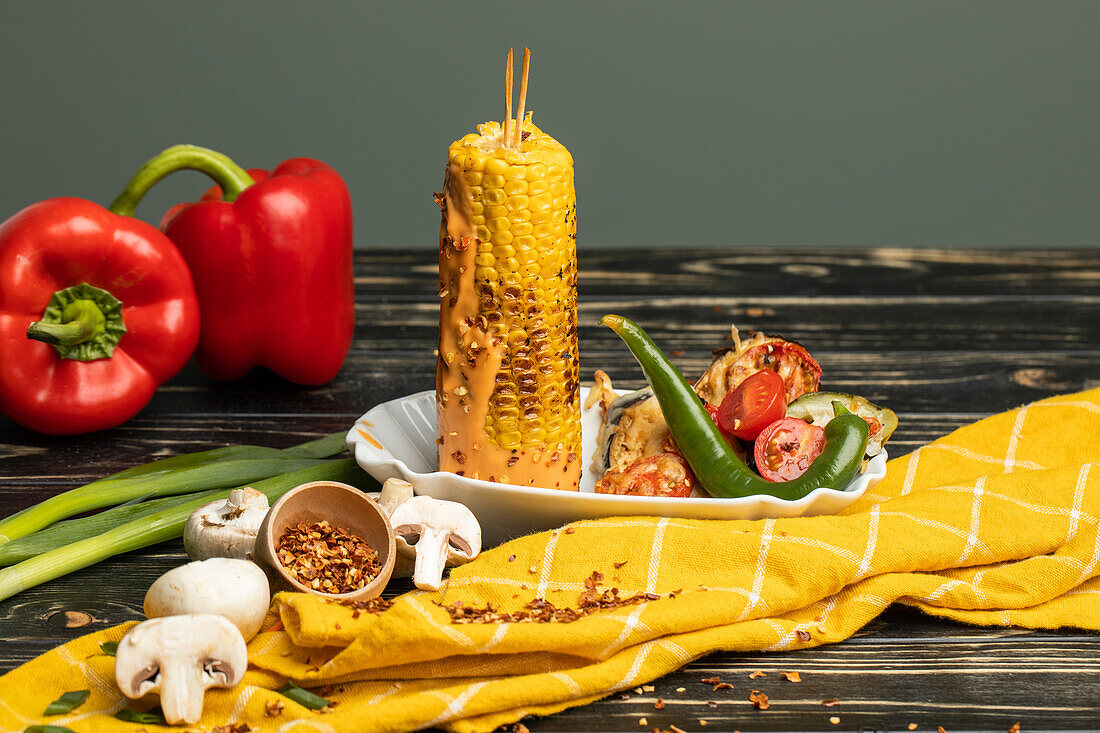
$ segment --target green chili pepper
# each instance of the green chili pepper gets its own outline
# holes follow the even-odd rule
[[[755,474],[732,450],[707,412],[701,400],[682,375],[642,328],[629,319],[615,315],[606,315],[600,320],[623,340],[639,363],[653,391],[679,450],[691,467],[703,488],[712,496],[726,498],[764,494],[787,500],[797,500],[822,487],[843,489],[856,474],[861,464],[869,435],[869,426],[863,419],[852,414],[839,403],[833,403],[837,415],[825,425],[826,447],[806,472],[796,479],[784,482],[770,482]]]

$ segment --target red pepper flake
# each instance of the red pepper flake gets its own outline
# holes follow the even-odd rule
[[[616,570],[620,569],[627,564],[628,561],[623,561],[621,562],[613,562],[613,566]]]
[[[276,717],[282,714],[284,710],[284,703],[280,700],[272,700],[265,703],[265,717]]]
[[[800,683],[802,681],[799,672],[795,671],[796,672],[783,672],[782,675],[788,682],[796,683]]]
[[[938,726],[937,733],[948,733],[942,726]]]
[[[666,705],[665,701],[661,698],[658,698],[654,704],[654,708],[658,710],[665,709]]]
[[[760,670],[757,670],[750,673],[749,678],[752,679],[766,677],[766,673]]]
[[[324,593],[339,594],[361,589],[375,578],[381,570],[377,552],[359,536],[330,525],[327,521],[309,523],[303,521],[285,532],[278,541],[275,553],[289,575],[301,584]]]
[[[714,685],[712,691],[716,691],[720,689],[734,689],[734,687],[731,683],[721,682]]]
[[[721,681],[718,676],[713,676],[708,678],[702,678],[700,681],[701,683],[709,685],[715,685],[720,683]]]
[[[715,701],[709,700],[705,703],[709,709],[715,709],[718,707],[718,703]]]
[[[352,609],[352,618],[357,619],[362,613],[375,614],[379,614],[387,610],[394,605],[394,601],[381,598],[380,596],[365,600],[354,600],[326,599],[328,602],[346,606]]]
[[[685,351],[677,349],[673,349],[669,351],[669,355],[675,357],[685,356]]]
[[[675,725],[670,723],[669,728],[669,733],[687,733]]]
[[[1016,722],[1008,731],[1008,733],[1020,733],[1021,727],[1019,722]]]
[[[623,693],[621,694],[620,695],[620,700],[625,701],[631,699],[631,695],[628,693]]]
[[[808,631],[800,629],[796,632],[800,640],[805,641],[810,641],[812,637]]]
[[[529,729],[525,725],[521,723],[515,723],[512,728],[512,733],[530,733]]]
[[[508,559],[509,562],[514,562],[516,559],[516,555],[512,554],[514,555],[510,555]]]
[[[764,693],[756,690],[752,690],[749,695],[749,699],[757,710],[765,710],[769,708],[769,697]]]
[[[568,527],[563,530],[565,534],[574,534],[576,530],[572,527]]]
[[[823,706],[830,707],[838,706],[840,704],[840,700],[837,698],[833,698],[831,699],[823,700],[821,703]]]

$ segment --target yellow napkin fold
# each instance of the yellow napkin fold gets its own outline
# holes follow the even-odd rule
[[[385,613],[356,615],[347,607],[302,594],[279,594],[274,604],[285,629],[261,633],[249,645],[251,667],[240,687],[208,693],[202,729],[233,722],[279,731],[407,730],[435,725],[461,732],[487,731],[531,714],[548,714],[645,683],[712,651],[789,650],[842,641],[894,602],[915,606],[929,613],[973,624],[1100,629],[1099,537],[1100,471],[1091,462],[1100,456],[1100,389],[1042,401],[980,421],[890,463],[887,477],[841,516],[751,521],[713,521],[636,517],[586,521],[512,541],[455,570],[442,593],[406,593]],[[75,640],[0,677],[0,724],[10,731],[45,722],[88,732],[136,729],[109,716],[122,707],[149,707],[124,700],[112,684],[112,659],[98,653],[98,642],[122,638],[128,624]],[[571,623],[454,624],[442,603],[515,611],[534,598],[573,608],[593,570],[623,596],[649,592],[660,598],[596,613]],[[290,678],[338,703],[324,715],[306,709],[273,691]],[[71,714],[42,719],[47,703],[71,689],[92,689],[90,700]],[[279,717],[265,717],[265,704],[277,700],[285,705]]]

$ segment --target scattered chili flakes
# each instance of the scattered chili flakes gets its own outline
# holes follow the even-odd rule
[[[716,691],[722,689],[734,689],[734,686],[732,684],[725,682],[721,682],[715,685],[714,684],[712,691]]]
[[[282,714],[284,710],[284,703],[280,700],[272,700],[265,703],[265,717],[276,717]]]
[[[789,682],[795,683],[799,683],[802,681],[799,672],[795,671],[793,672],[785,672],[781,673],[784,678]]]
[[[645,726],[648,725],[648,720],[644,717],[643,717],[638,720],[638,724],[641,726]]]
[[[574,534],[576,530],[572,527],[568,527],[563,530],[565,534]]]
[[[937,733],[948,733],[942,726],[938,726]]]
[[[833,698],[831,699],[823,700],[821,703],[823,706],[830,707],[838,706],[840,704],[840,700],[837,698]]]
[[[709,685],[714,685],[719,684],[721,680],[717,676],[713,676],[708,678],[702,678],[700,681],[701,683]]]
[[[909,731],[916,730],[918,726],[918,724],[914,723],[909,723],[907,727]]]
[[[512,728],[512,733],[530,733],[529,729],[525,725],[521,723],[515,723]]]
[[[669,733],[687,733],[674,724],[670,724],[668,729]]]
[[[1019,722],[1016,722],[1008,731],[1008,733],[1020,733],[1021,727]]]
[[[628,693],[623,693],[621,694],[620,695],[620,700],[625,701],[630,700],[632,696]]]
[[[761,670],[757,670],[750,673],[749,678],[752,679],[766,677],[766,673]]]
[[[802,629],[798,629],[796,632],[800,640],[805,641],[810,641],[812,637],[809,631]]]
[[[613,566],[616,570],[621,568],[626,565],[628,561],[622,561],[620,562],[613,562]]]
[[[765,710],[769,708],[769,699],[767,694],[752,689],[749,696],[749,701],[753,704],[756,709]]]
[[[510,555],[508,559],[509,562],[514,562],[516,559],[516,555],[512,554],[514,555]]]
[[[335,712],[335,708],[340,703],[337,701],[330,701],[329,704],[315,711],[319,714],[330,714]]]
[[[356,600],[326,599],[330,602],[346,606],[352,609],[352,618],[357,619],[362,613],[377,614],[384,612],[394,605],[394,601],[381,598],[380,596],[365,600]]]
[[[276,549],[277,556],[292,578],[305,585],[321,592],[340,594],[360,589],[375,578],[381,570],[377,552],[359,536],[331,526],[327,521],[308,523],[303,521],[285,532],[279,540]]]
[[[538,569],[537,565],[531,565],[528,569],[528,573],[534,574],[538,572]]]
[[[585,589],[578,597],[577,608],[559,607],[544,598],[536,598],[526,603],[522,610],[511,612],[503,612],[489,604],[482,608],[469,607],[458,601],[450,605],[438,604],[450,614],[453,624],[514,622],[527,622],[546,623],[550,622],[569,623],[603,610],[608,610],[658,599],[659,595],[652,593],[640,593],[627,597],[621,597],[619,589],[600,587],[605,575],[595,570],[584,582]],[[526,589],[526,584],[521,584],[521,588]]]
[[[216,726],[209,733],[249,733],[255,730],[245,723],[239,723],[234,725],[228,724]]]
[[[715,709],[718,707],[718,703],[715,701],[709,700],[705,703],[709,709]]]
[[[654,704],[654,708],[657,710],[665,709],[666,705],[665,701],[659,697]]]

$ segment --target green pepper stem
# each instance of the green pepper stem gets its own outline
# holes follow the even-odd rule
[[[192,145],[176,145],[165,150],[142,165],[120,194],[108,208],[113,213],[126,216],[134,216],[137,207],[145,195],[157,182],[174,172],[181,170],[196,170],[209,176],[222,188],[224,202],[233,202],[244,190],[255,183],[246,171],[225,155],[209,149]]]
[[[70,346],[87,342],[102,334],[105,328],[106,319],[102,311],[93,300],[76,300],[65,306],[62,315],[62,322],[54,323],[43,321],[32,322],[27,330],[27,337],[50,344]]]

